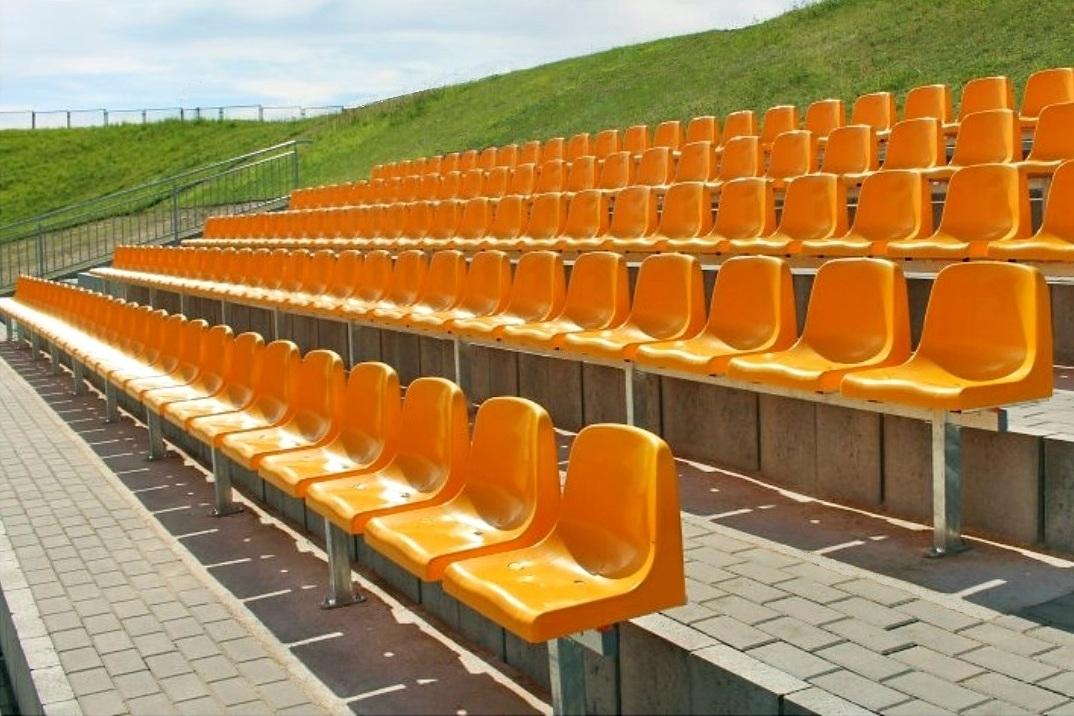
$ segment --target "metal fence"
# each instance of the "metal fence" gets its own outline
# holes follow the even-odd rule
[[[122,124],[145,124],[169,120],[186,121],[289,121],[340,113],[346,108],[342,105],[302,106],[227,105],[223,106],[188,107],[163,107],[139,109],[68,109],[39,111],[33,110],[0,112],[0,129],[29,129],[95,127]]]
[[[25,274],[54,278],[66,276],[109,260],[116,245],[170,243],[199,234],[206,218],[211,215],[240,213],[272,209],[286,205],[290,192],[299,184],[299,147],[303,140],[291,141],[197,168],[167,178],[151,182],[0,227],[0,294],[11,293],[18,275]]]

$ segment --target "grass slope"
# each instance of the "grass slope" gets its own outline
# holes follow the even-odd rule
[[[0,131],[0,224],[194,166],[295,137],[314,141],[303,149],[302,184],[315,184],[363,177],[375,162],[633,124],[750,108],[761,111],[774,104],[793,103],[803,106],[820,97],[842,97],[849,102],[860,93],[882,89],[903,93],[915,85],[943,81],[957,87],[976,75],[1007,74],[1021,87],[1032,70],[1070,64],[1074,19],[1069,0],[898,0],[824,0],[766,22],[736,31],[713,31],[635,45],[417,94],[343,115],[288,123],[212,122],[43,131]]]

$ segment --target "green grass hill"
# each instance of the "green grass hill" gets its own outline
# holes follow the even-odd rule
[[[947,82],[957,89],[967,78],[1006,73],[1020,86],[1033,70],[1074,62],[1074,14],[1070,0],[823,0],[742,30],[706,32],[634,45],[412,95],[337,116],[282,123],[209,122],[34,131],[0,130],[0,224],[291,138],[313,140],[303,149],[302,184],[310,185],[364,177],[373,164],[383,161],[633,124],[750,108],[761,111],[774,104],[795,103],[803,107],[815,98],[840,97],[850,102],[861,93],[883,89],[902,93],[920,83]]]

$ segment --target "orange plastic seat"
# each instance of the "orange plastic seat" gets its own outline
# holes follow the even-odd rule
[[[465,173],[460,177],[458,189],[455,199],[467,200],[483,196],[485,191],[486,172],[479,169],[474,169]]]
[[[1040,228],[1032,237],[1002,239],[991,242],[986,249],[989,258],[1030,261],[1074,261],[1074,160],[1063,163],[1055,172],[1049,187],[1045,203],[1043,220]],[[1042,118],[1049,111],[1050,107],[1042,114]],[[1038,130],[1043,124],[1038,124]]]
[[[564,137],[554,137],[545,140],[541,148],[541,152],[539,157],[535,163],[539,166],[547,162],[555,160],[565,160],[567,149],[567,143]]]
[[[461,559],[473,558],[531,546],[550,532],[559,514],[560,489],[555,436],[550,418],[545,410],[531,401],[514,397],[495,397],[487,400],[478,409],[474,422],[473,437],[463,472],[461,490],[451,498],[437,505],[374,518],[366,524],[365,542],[371,548],[424,581],[439,581],[448,565]]]
[[[572,163],[584,157],[592,156],[591,141],[589,133],[584,132],[571,136],[568,142],[564,159],[568,162]]]
[[[576,260],[571,272],[562,312],[552,318],[515,325],[504,325],[500,338],[503,342],[546,350],[561,348],[566,333],[590,330],[600,330],[617,326],[625,320],[629,310],[629,285],[626,261],[621,255],[609,252],[594,251],[581,254]]]
[[[366,316],[374,322],[392,325],[407,324],[413,315],[431,314],[447,310],[456,305],[460,299],[466,275],[466,262],[463,254],[456,250],[437,251],[431,258],[417,299],[410,303],[403,305],[374,307]]]
[[[825,143],[832,131],[844,125],[846,116],[843,100],[839,99],[825,99],[812,102],[806,109],[804,124],[804,128],[813,133],[820,143]]]
[[[603,160],[612,155],[622,150],[619,130],[615,129],[606,129],[597,133],[593,140],[591,153],[599,160]]]
[[[541,161],[542,153],[542,149],[541,142],[537,140],[531,140],[519,146],[514,165],[514,169],[525,164],[535,165]]]
[[[641,344],[682,338],[697,333],[704,323],[704,292],[700,265],[695,257],[679,254],[662,254],[647,257],[639,268],[631,311],[625,322],[618,326],[601,330],[592,330],[565,334],[562,346],[566,352],[612,360],[630,360]]]
[[[519,149],[518,145],[514,144],[507,144],[496,149],[496,160],[495,167],[511,169],[518,163]],[[493,171],[491,168],[489,171]]]
[[[487,174],[482,192],[482,196],[495,199],[504,196],[508,191],[512,169],[511,167],[503,166],[497,166]]]
[[[755,115],[752,110],[739,110],[728,114],[725,118],[721,142],[721,146],[724,146],[737,137],[752,136],[754,137],[758,135],[757,124]]]
[[[878,169],[878,142],[875,128],[865,124],[852,124],[836,128],[829,135],[820,169],[821,172],[839,175],[846,182],[853,184],[859,183]]]
[[[720,253],[729,249],[731,240],[744,240],[768,236],[776,229],[775,204],[772,187],[764,178],[748,177],[729,181],[723,185],[712,231],[708,234],[692,238],[670,238],[661,246],[661,250],[700,254]]]
[[[666,147],[674,153],[678,151],[683,142],[683,135],[681,122],[677,120],[668,120],[660,123],[654,130],[651,147]]]
[[[506,308],[502,313],[453,321],[452,332],[459,335],[489,339],[500,336],[506,327],[547,320],[559,314],[563,308],[566,290],[565,269],[560,254],[548,251],[530,251],[522,254],[517,266]]]
[[[1029,232],[1029,201],[1025,178],[1013,164],[984,164],[961,169],[952,176],[939,227],[931,236],[911,241],[892,241],[887,244],[887,256],[901,258],[949,259],[982,258],[986,255],[989,242],[1027,237]]]
[[[407,317],[407,324],[414,328],[429,330],[451,330],[453,321],[497,314],[505,309],[511,283],[511,263],[506,253],[495,250],[485,250],[475,254],[466,275],[460,300],[457,305],[436,312],[410,312]]]
[[[861,95],[856,99],[852,108],[850,124],[867,124],[873,126],[880,133],[886,133],[896,121],[896,106],[894,97],[890,92],[883,91]]]
[[[391,367],[382,363],[368,362],[355,365],[350,372],[343,395],[336,403],[332,423],[338,427],[333,438],[324,445],[268,455],[261,460],[258,472],[263,479],[292,497],[303,498],[311,484],[345,475],[379,469],[394,455],[399,438],[401,398],[398,376]]]
[[[905,276],[896,265],[883,259],[838,259],[826,262],[817,270],[802,334],[790,349],[734,358],[729,362],[727,376],[740,380],[814,392],[834,392],[848,372],[897,364],[906,360],[910,351],[910,330]]]
[[[689,182],[711,182],[715,177],[716,164],[713,143],[707,139],[688,143],[683,146],[675,169],[674,183]]]
[[[942,126],[951,123],[954,115],[951,88],[946,84],[932,84],[913,87],[905,97],[903,119],[908,120],[923,118],[930,118],[938,121]]]
[[[452,172],[458,172],[460,169],[460,153],[456,152],[444,154],[441,160],[439,172],[442,175]]]
[[[554,247],[563,230],[568,208],[568,200],[565,194],[558,193],[546,193],[535,196],[531,204],[529,218],[523,235],[511,242],[502,242],[501,245],[508,245],[513,249],[533,249],[542,244],[549,247]]]
[[[216,325],[206,331],[200,342],[196,373],[190,382],[147,390],[143,395],[143,402],[147,409],[159,415],[165,405],[178,401],[198,399],[212,396],[221,389],[224,383],[226,351],[229,343],[233,341],[233,333],[230,327],[225,325]]]
[[[577,246],[598,247],[607,233],[609,221],[608,196],[599,190],[586,190],[575,194],[570,201],[563,229],[562,235],[543,239],[530,237],[526,244],[527,248],[561,249],[572,249]]]
[[[553,159],[542,164],[532,193],[539,194],[562,191],[564,187],[568,170],[567,165],[564,161],[557,159]]]
[[[159,412],[163,418],[184,430],[188,430],[190,421],[197,417],[239,411],[249,406],[255,398],[255,370],[259,365],[266,345],[258,333],[246,332],[227,342],[223,351],[222,385],[219,390],[200,398],[162,403]],[[211,375],[211,369],[208,373],[203,370],[203,375]]]
[[[648,186],[662,186],[668,184],[674,175],[675,165],[674,155],[671,149],[665,146],[656,146],[645,151],[639,161],[633,183]]]
[[[886,153],[882,169],[887,170],[918,169],[929,169],[942,166],[946,163],[946,150],[941,123],[936,118],[924,118],[907,119],[897,123],[891,130],[888,140]]]
[[[489,172],[498,165],[498,149],[495,147],[487,147],[479,152],[477,157],[476,168],[486,173]]]
[[[1017,165],[1028,176],[1046,176],[1052,174],[1063,162],[1074,159],[1074,133],[1070,129],[1074,124],[1074,101],[1046,106],[1036,119],[1032,146],[1028,156]]]
[[[616,196],[607,238],[598,237],[591,240],[572,240],[567,243],[569,248],[581,250],[585,249],[602,248],[606,250],[626,251],[635,250],[649,251],[656,248],[650,238],[655,231],[658,223],[657,194],[648,186],[634,185],[621,190]]]
[[[1026,81],[1020,111],[1020,124],[1024,130],[1032,131],[1037,125],[1037,121],[1044,109],[1050,105],[1074,102],[1074,67],[1061,67],[1042,70],[1032,73]]]
[[[648,126],[643,124],[629,126],[623,133],[622,140],[621,149],[628,152],[634,157],[639,157],[650,148],[650,139]]]
[[[531,195],[536,187],[538,174],[537,169],[537,165],[532,163],[518,164],[511,173],[510,180],[506,192],[508,195],[527,196]]]
[[[752,256],[731,258],[722,264],[717,274],[706,325],[698,334],[681,339],[644,344],[639,347],[634,359],[639,366],[666,369],[698,374],[722,375],[732,357],[754,353],[785,350],[794,342],[797,332],[794,292],[791,272],[787,262],[773,257]]]
[[[462,250],[472,250],[478,248],[487,234],[492,220],[493,205],[489,198],[483,197],[477,197],[464,202],[454,236],[443,243],[431,241],[422,242],[424,246],[431,248],[438,248],[445,246]]]
[[[594,425],[582,429],[572,446],[559,517],[554,527],[540,542],[530,547],[458,561],[448,566],[443,577],[445,591],[481,614],[529,642],[537,643],[612,624],[680,604],[686,601],[676,469],[670,451],[664,441],[641,429],[618,425]]]
[[[891,170],[878,172],[867,176],[862,183],[853,223],[847,234],[818,239],[809,239],[802,242],[801,249],[803,254],[821,256],[885,256],[888,241],[912,241],[931,234],[933,229],[932,214],[928,184],[918,172],[906,170]]]
[[[457,200],[440,200],[434,207],[428,230],[419,242],[420,247],[426,249],[440,249],[450,246],[457,230],[465,201]]]
[[[747,177],[759,177],[764,175],[765,169],[764,153],[759,138],[755,136],[739,136],[726,141],[723,147],[715,181],[710,185],[714,189],[719,189],[721,185],[732,180]]]
[[[567,176],[564,191],[569,195],[594,188],[596,184],[597,170],[596,159],[592,155],[575,159],[571,164]]]
[[[735,253],[755,253],[773,255],[793,255],[801,252],[803,241],[825,239],[844,234],[847,230],[847,213],[846,188],[838,176],[830,174],[812,174],[792,179],[788,185],[783,210],[777,230],[772,235],[730,239],[727,248]]]
[[[350,534],[362,534],[370,518],[399,511],[442,504],[458,494],[463,484],[463,470],[469,452],[467,402],[459,386],[441,378],[423,377],[410,382],[401,409],[398,446],[388,462],[381,467],[358,473],[317,482],[307,487],[306,507]]]
[[[457,171],[452,171],[441,174],[439,184],[434,198],[441,201],[446,200],[457,199],[461,185],[461,174]]]
[[[390,255],[386,250],[376,250],[365,253],[353,289],[346,299],[330,311],[335,315],[347,315],[364,312],[368,305],[379,300],[384,296],[392,276],[393,266]]]
[[[1021,159],[1021,139],[1017,117],[1013,111],[1004,108],[977,112],[963,117],[959,126],[953,154],[949,164],[924,171],[925,176],[934,181],[949,180],[952,174],[960,168],[975,165],[995,163],[1010,163]]]
[[[480,249],[497,248],[508,248],[514,245],[527,223],[531,203],[528,197],[513,195],[501,198],[496,204],[486,237],[477,244]]]
[[[969,80],[963,87],[959,107],[959,121],[963,120],[971,114],[982,111],[997,109],[1015,110],[1013,84],[1007,76],[988,76]]]
[[[772,143],[769,166],[765,175],[777,190],[783,189],[790,179],[816,171],[817,140],[809,130],[791,130],[778,135]]]
[[[786,132],[799,129],[800,121],[797,107],[793,105],[777,105],[765,111],[760,138],[761,144],[766,150],[770,149],[778,136]]]
[[[424,253],[418,250],[405,250],[398,254],[392,267],[391,274],[383,292],[373,300],[361,303],[353,302],[347,306],[347,317],[370,317],[377,311],[405,311],[416,302],[421,294],[428,269],[428,265]]]
[[[457,171],[463,173],[478,168],[478,150],[470,149],[459,153],[458,166]]]
[[[843,380],[840,391],[848,397],[949,411],[989,408],[1051,397],[1053,390],[1052,326],[1049,291],[1042,274],[1032,267],[992,262],[948,265],[936,276],[927,308],[919,347],[904,364],[853,373]]]
[[[198,362],[202,339],[208,329],[205,320],[185,320],[183,316],[175,314],[165,321],[160,354],[155,362],[142,366],[132,366],[122,370],[113,371],[108,374],[108,380],[140,403],[146,391],[156,388],[174,387],[189,384],[196,378],[200,370]]]
[[[596,183],[596,189],[609,194],[615,193],[619,190],[633,183],[636,165],[633,156],[627,151],[620,151],[606,156],[601,164],[600,173]]]
[[[708,234],[712,228],[712,199],[710,191],[703,182],[685,182],[674,184],[667,190],[655,235],[633,238],[613,238],[606,243],[606,248],[624,251],[662,251],[667,249],[669,241],[680,241],[694,239]],[[613,218],[612,236],[618,236],[616,232]]]
[[[705,115],[692,118],[687,125],[685,136],[683,140],[684,145],[696,142],[708,142],[713,146],[718,144],[721,136],[719,122],[715,116],[709,115]]]
[[[317,349],[307,353],[297,367],[290,383],[286,401],[286,417],[271,426],[223,435],[218,445],[224,455],[250,470],[257,470],[260,462],[265,456],[318,445],[332,439],[338,433],[332,420],[338,413],[337,403],[343,398],[345,383],[344,367],[341,359],[334,351]]]

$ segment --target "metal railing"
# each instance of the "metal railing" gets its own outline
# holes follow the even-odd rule
[[[95,127],[122,124],[145,124],[169,120],[186,121],[290,121],[341,113],[347,108],[342,105],[306,106],[291,105],[281,106],[251,105],[198,106],[194,107],[165,107],[130,109],[109,109],[103,108],[46,110],[0,111],[0,129],[29,129]]]
[[[67,276],[109,260],[116,245],[169,243],[200,234],[207,216],[275,209],[286,205],[290,192],[299,185],[299,147],[303,139],[284,143],[199,167],[165,178],[68,206],[27,219],[0,226],[0,294],[11,293],[18,275],[23,274],[53,278]]]

